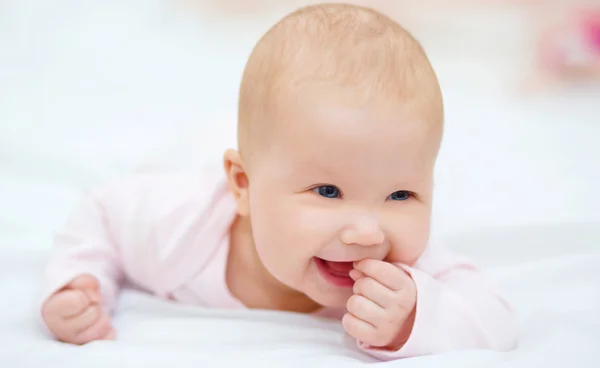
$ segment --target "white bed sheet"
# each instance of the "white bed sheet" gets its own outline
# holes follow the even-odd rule
[[[259,22],[236,23],[205,14],[199,18],[173,8],[165,1],[68,1],[0,0],[0,249],[0,367],[71,366],[218,366],[236,364],[340,366],[370,360],[348,345],[338,324],[280,313],[207,311],[170,305],[133,292],[125,293],[116,314],[119,343],[98,342],[79,349],[49,341],[36,329],[34,295],[53,230],[60,226],[83,187],[139,167],[140,163],[189,168],[201,162],[219,159],[222,148],[233,143],[236,93],[243,64],[253,42],[277,14],[270,14]],[[598,167],[600,126],[599,89],[583,87],[558,96],[516,98],[508,88],[520,69],[522,44],[514,33],[520,14],[495,12],[455,21],[451,29],[425,28],[417,32],[430,52],[445,89],[448,127],[438,170],[436,192],[435,235],[450,234],[451,246],[478,259],[513,302],[519,314],[520,346],[515,352],[501,353],[471,351],[387,363],[392,366],[491,366],[600,367],[600,200]],[[492,31],[473,32],[469,27],[480,27],[482,18]]]
[[[69,367],[153,367],[173,365],[179,367],[257,365],[279,367],[285,363],[294,366],[353,366],[376,361],[359,352],[337,323],[301,315],[274,312],[205,310],[164,302],[134,291],[125,291],[116,312],[115,323],[119,333],[117,342],[96,342],[80,348],[49,341],[39,330],[33,318],[36,313],[34,299],[43,257],[38,252],[3,253],[0,263],[0,292],[3,297],[0,307],[0,362],[3,367],[40,367],[44,366]],[[451,244],[459,244],[463,250],[473,249],[475,254],[481,244],[496,238],[498,247],[478,257],[489,269],[491,279],[497,283],[518,311],[519,331],[519,345],[516,350],[506,353],[483,351],[466,351],[400,360],[380,365],[399,367],[597,367],[600,362],[600,282],[600,230],[592,224],[513,228],[453,238]],[[505,260],[505,251],[517,251],[525,246],[538,248],[536,256],[522,257],[519,261]]]

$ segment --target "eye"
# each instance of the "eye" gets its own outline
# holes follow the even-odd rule
[[[325,185],[314,188],[313,190],[321,196],[326,198],[330,198],[334,199],[340,197],[340,191],[336,186],[328,185]]]
[[[402,190],[401,191],[397,191],[391,194],[388,198],[394,201],[402,201],[406,200],[410,198],[412,193],[408,191]]]

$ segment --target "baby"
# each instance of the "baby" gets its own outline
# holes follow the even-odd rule
[[[515,346],[514,316],[508,304],[492,290],[471,262],[428,245],[432,202],[433,174],[443,129],[443,101],[436,76],[420,44],[395,21],[371,9],[351,5],[334,4],[307,6],[284,17],[263,36],[248,60],[241,85],[239,105],[238,149],[224,153],[224,173],[209,171],[192,175],[146,172],[92,191],[74,212],[65,229],[56,236],[55,251],[45,272],[41,311],[44,325],[55,338],[77,345],[117,336],[110,319],[121,287],[126,282],[164,299],[214,308],[254,308],[306,313],[340,320],[346,332],[356,339],[359,349],[380,359],[393,359],[463,349],[509,350]]]

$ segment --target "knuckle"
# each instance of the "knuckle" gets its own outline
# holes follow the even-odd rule
[[[95,305],[88,307],[85,311],[86,318],[92,323],[96,321],[97,321],[100,316],[100,314],[99,307]]]
[[[386,321],[388,326],[393,326],[399,323],[400,320],[403,313],[400,309],[397,308],[393,310],[387,315]]]
[[[398,266],[397,266],[393,264],[388,262],[383,262],[385,263],[381,266],[387,271],[385,272],[390,272],[397,273],[399,269]]]
[[[378,329],[373,330],[370,336],[371,344],[375,346],[380,346],[378,347],[384,346],[388,344],[388,335],[386,330],[381,328],[376,328]]]
[[[352,323],[351,316],[349,313],[345,313],[343,317],[342,318],[342,324],[345,329],[349,329],[347,328],[350,327]]]
[[[58,299],[57,296],[59,294],[54,294],[48,298],[44,304],[43,309],[43,310],[47,310],[52,307],[56,304]]]
[[[46,324],[51,333],[55,335],[58,339],[58,340],[63,341],[64,337],[67,336],[69,331],[65,328],[64,324],[61,323],[55,320],[51,320],[53,321],[48,321]]]
[[[399,307],[400,307],[403,301],[405,296],[402,290],[398,291],[393,291],[391,298],[394,303],[394,306]]]
[[[361,296],[357,295],[352,295],[348,300],[347,304],[347,308],[350,312],[358,310],[360,308],[361,300]]]
[[[45,323],[50,330],[60,328],[65,324],[64,318],[59,309],[55,308],[45,308],[42,313],[42,318]]]
[[[378,331],[385,330],[387,324],[390,323],[390,318],[389,314],[386,310],[384,313],[380,313],[372,315],[373,323],[375,324],[376,328]]]
[[[83,331],[78,334],[77,338],[80,342],[80,344],[84,344],[101,338],[108,333],[111,327],[110,321],[107,317],[103,317],[98,321],[90,325]]]
[[[82,295],[79,291],[73,290],[69,290],[60,293],[62,294],[57,294],[57,304],[64,308],[65,307],[79,308],[84,306],[86,302],[85,299],[82,299]]]
[[[374,338],[374,345],[379,346],[384,346],[388,344],[389,344],[389,340],[388,336],[382,333],[381,334],[377,334]]]
[[[51,301],[47,301],[42,308],[42,317],[44,321],[48,324],[51,320],[53,320],[56,314],[54,311],[53,304]]]
[[[99,316],[97,310],[95,306],[91,306],[86,309],[79,315],[74,319],[74,325],[80,332],[87,329],[94,323],[95,323]]]
[[[358,279],[360,280],[355,281],[353,287],[353,293],[355,294],[359,294],[361,290],[361,280],[363,279]]]
[[[66,291],[60,291],[62,292],[58,292],[48,299],[47,304],[50,308],[54,311],[60,312],[66,306],[72,303],[72,301],[70,293]]]
[[[53,332],[55,333],[59,333],[63,330],[65,330],[67,324],[66,324],[64,319],[60,317],[56,316],[52,316],[44,319],[48,328]]]
[[[355,337],[356,338],[358,334],[358,331],[356,327],[356,322],[352,315],[348,313],[347,313],[343,316],[342,321],[342,325],[347,333]]]
[[[365,289],[365,283],[367,279],[365,276],[354,283],[353,290],[354,293],[356,294],[360,294],[364,293]]]
[[[370,288],[373,288],[377,282],[371,277],[366,277],[362,279],[363,283],[362,286],[364,291]]]
[[[96,331],[95,338],[100,338],[107,334],[110,330],[112,327],[110,319],[106,316],[103,316],[97,323],[95,330]]]
[[[89,302],[83,291],[79,290],[75,290],[76,293],[74,302],[75,302],[77,306],[81,306],[81,307],[85,306],[89,304]]]
[[[368,259],[366,260],[364,260],[363,267],[366,273],[371,273],[376,267],[376,265],[375,261]]]
[[[75,344],[80,344],[79,339],[76,332],[73,330],[69,328],[63,326],[63,327],[59,332],[55,333],[57,337],[60,341]]]
[[[388,315],[387,322],[390,326],[393,326],[399,324],[402,320],[402,319],[405,314],[405,313],[402,307],[398,305],[395,305],[393,310],[390,311],[392,312]]]
[[[367,342],[371,345],[376,346],[380,346],[380,339],[379,335],[378,330],[373,330],[365,333],[365,338],[364,336],[365,342]]]

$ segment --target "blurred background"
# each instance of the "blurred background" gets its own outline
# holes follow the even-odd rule
[[[234,146],[237,92],[245,61],[258,38],[285,13],[313,1],[110,0],[82,1],[0,0],[0,249],[38,250],[50,248],[52,232],[61,225],[82,189],[144,166],[160,166],[193,169],[204,162],[220,163],[223,147]],[[600,88],[593,74],[558,84],[538,79],[540,31],[547,20],[545,9],[561,15],[569,2],[537,4],[532,0],[382,1],[367,2],[400,21],[421,41],[439,75],[446,102],[446,133],[438,166],[434,218],[435,231],[441,234],[510,226],[600,222]]]

